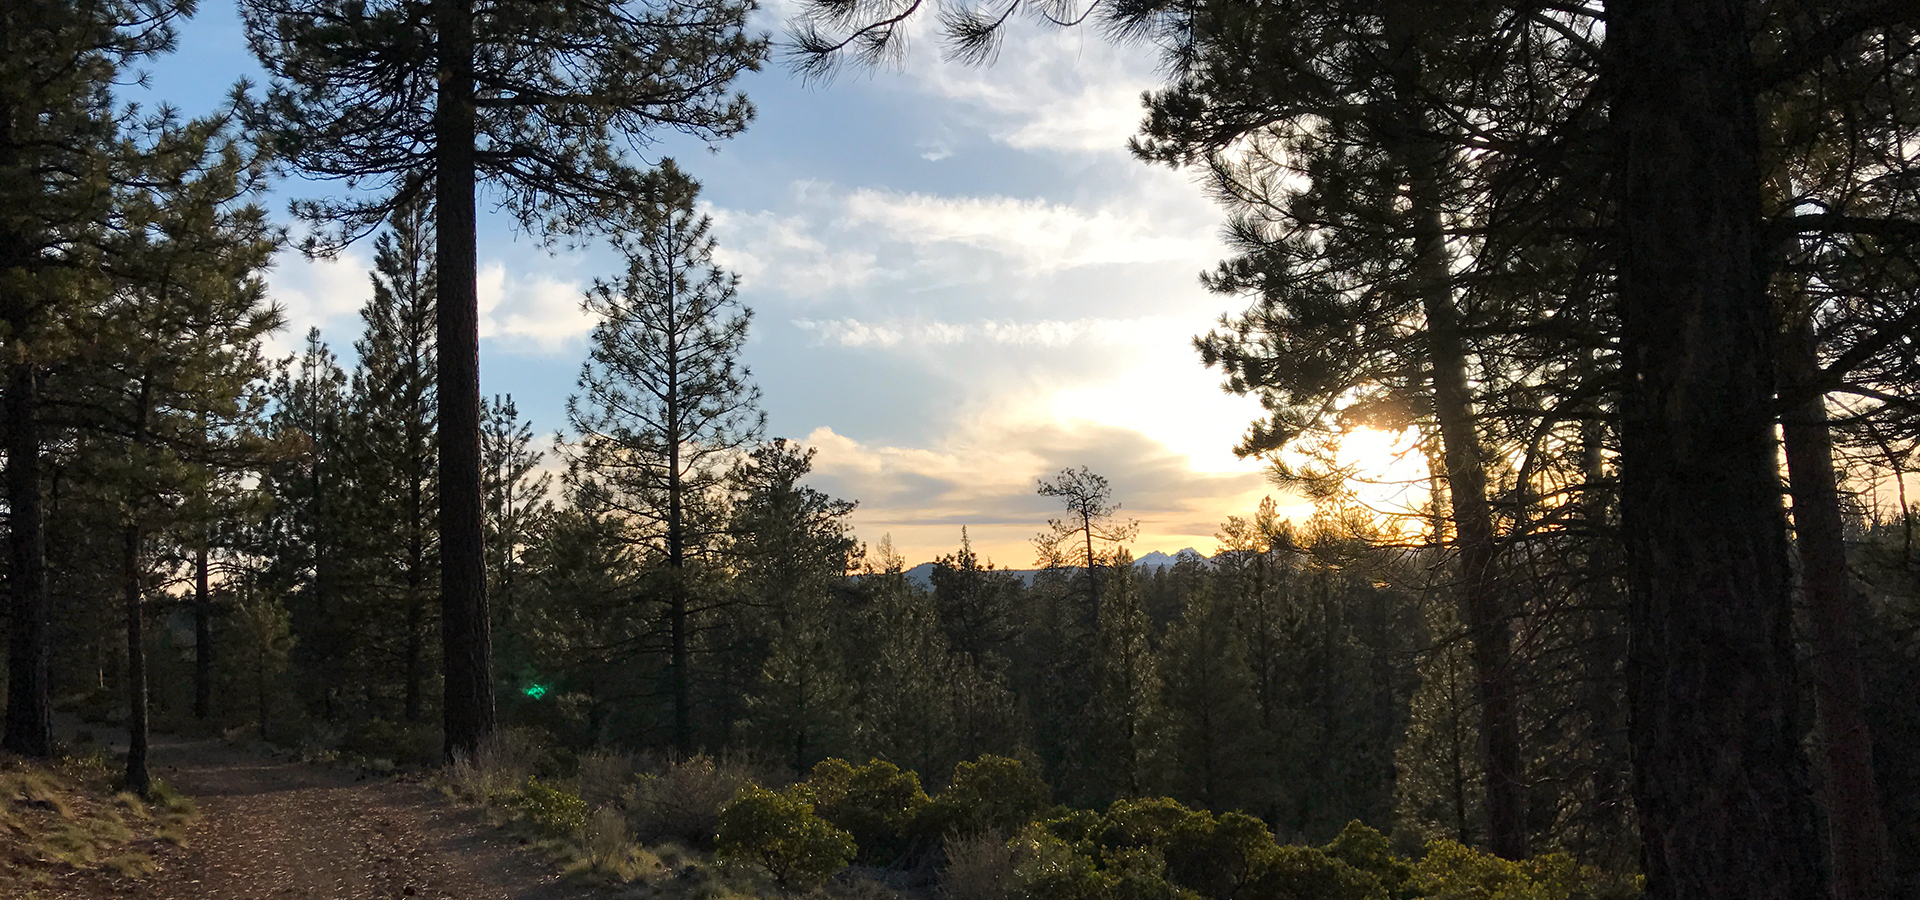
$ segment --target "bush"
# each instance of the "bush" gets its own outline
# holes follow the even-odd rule
[[[564,837],[581,831],[586,824],[588,808],[586,802],[575,794],[543,784],[536,778],[530,776],[521,790],[520,805],[529,818],[542,832],[554,837]]]
[[[493,803],[512,799],[528,778],[546,769],[550,760],[533,733],[519,729],[501,729],[484,738],[473,754],[459,754],[442,775],[443,789],[456,798],[479,803]]]
[[[1517,863],[1446,840],[1429,841],[1424,857],[1412,867],[1411,882],[1414,896],[1436,900],[1575,900],[1636,894],[1631,884],[1604,877],[1597,869],[1577,864],[1570,856],[1558,853],[1542,855]]]
[[[702,848],[711,848],[722,810],[752,778],[749,768],[740,762],[731,760],[718,761],[704,754],[687,759],[669,762],[658,773],[639,776],[634,783],[624,804],[628,811],[630,826],[638,839],[646,843],[674,840]]]
[[[914,772],[902,770],[890,762],[874,759],[857,768],[843,760],[827,758],[815,766],[804,785],[818,815],[854,836],[860,861],[881,866],[899,859],[912,848],[915,822],[930,801]]]
[[[955,770],[949,786],[924,807],[919,828],[921,833],[935,837],[951,834],[970,834],[996,831],[1006,834],[1016,834],[1051,804],[1051,788],[1016,759],[983,754],[976,760],[960,763]]]
[[[1010,843],[998,833],[986,832],[969,835],[950,835],[942,844],[944,863],[936,895],[942,900],[1011,900],[1015,886],[1016,870],[1016,856]]]
[[[1411,876],[1411,868],[1406,861],[1391,854],[1389,839],[1380,832],[1355,820],[1349,822],[1335,839],[1323,848],[1327,855],[1357,870],[1371,874],[1379,880],[1383,888],[1390,893],[1398,893]]]
[[[1103,900],[1110,896],[1117,879],[1105,872],[1091,855],[1039,824],[1031,824],[1014,842],[1016,856],[1015,881],[1023,897],[1050,900]]]
[[[404,766],[432,766],[439,762],[442,749],[442,737],[439,728],[426,724],[393,722],[375,717],[353,727],[342,737],[339,750],[360,756],[369,762],[380,760]]]
[[[815,814],[812,806],[798,796],[802,791],[776,792],[751,784],[743,787],[722,812],[715,841],[721,860],[754,862],[764,868],[783,889],[814,887],[847,865],[857,851],[853,837]]]
[[[622,806],[628,801],[628,792],[634,779],[637,767],[633,758],[626,754],[603,750],[593,750],[579,757],[576,773],[580,796],[593,808]]]
[[[1261,867],[1276,850],[1274,839],[1260,820],[1238,812],[1225,813],[1217,818],[1207,812],[1195,812],[1173,827],[1164,852],[1169,880],[1210,897],[1232,897],[1258,873]]]

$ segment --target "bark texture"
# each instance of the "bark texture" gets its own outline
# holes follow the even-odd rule
[[[486,602],[479,427],[479,364],[475,226],[476,136],[472,0],[434,0],[433,13],[439,42],[439,91],[435,113],[437,285],[440,519],[445,754],[471,753],[495,726],[495,706],[491,678],[490,628]]]
[[[1809,786],[1791,710],[1794,687],[1788,564],[1773,425],[1770,317],[1757,241],[1760,221],[1758,143],[1745,0],[1612,0],[1607,6],[1616,153],[1625,389],[1621,440],[1622,514],[1629,570],[1629,726],[1647,898],[1805,899],[1823,894]]]

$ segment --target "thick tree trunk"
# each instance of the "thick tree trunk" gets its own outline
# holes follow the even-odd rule
[[[128,752],[126,761],[125,778],[127,789],[145,798],[151,797],[151,781],[147,766],[149,747],[148,688],[143,632],[142,577],[139,558],[142,531],[136,523],[124,527],[122,538],[122,583],[127,645]]]
[[[471,753],[495,727],[495,706],[491,680],[490,629],[486,603],[479,434],[479,370],[475,190],[476,179],[473,12],[472,0],[434,0],[433,15],[439,42],[439,90],[435,115],[438,368],[441,584],[444,691],[445,754]]]
[[[1811,663],[1820,751],[1822,801],[1826,807],[1834,900],[1884,900],[1889,897],[1888,837],[1874,775],[1872,742],[1864,712],[1864,680],[1855,632],[1832,443],[1823,394],[1813,386],[1817,370],[1811,335],[1804,325],[1783,352],[1784,400],[1783,432],[1793,503],[1794,535],[1800,558],[1806,640],[1811,646]]]
[[[1610,0],[1607,7],[1617,173],[1625,391],[1621,442],[1622,520],[1628,557],[1630,734],[1647,898],[1807,900],[1823,893],[1808,782],[1791,708],[1794,682],[1786,543],[1773,424],[1769,310],[1757,245],[1761,186],[1745,0]]]
[[[8,522],[10,629],[7,708],[3,749],[24,756],[48,760],[52,754],[49,656],[51,607],[48,599],[45,563],[38,405],[38,373],[26,358],[20,337],[27,330],[29,315],[24,297],[9,298],[8,320],[11,330],[5,403],[6,498],[9,507]]]
[[[205,720],[210,716],[210,700],[212,689],[212,667],[211,600],[209,578],[209,551],[203,534],[201,545],[196,549],[194,595],[195,650],[195,684],[193,713],[196,719]]]

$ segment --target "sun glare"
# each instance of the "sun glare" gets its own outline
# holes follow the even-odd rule
[[[1353,501],[1371,512],[1383,528],[1395,532],[1414,532],[1423,526],[1423,518],[1430,491],[1430,473],[1418,430],[1410,427],[1396,432],[1360,427],[1342,434],[1332,448],[1336,463],[1346,474],[1346,489],[1351,493]]]

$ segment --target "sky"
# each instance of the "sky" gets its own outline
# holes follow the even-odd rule
[[[1215,550],[1214,534],[1228,515],[1249,515],[1268,493],[1298,517],[1306,508],[1268,483],[1262,465],[1230,453],[1259,406],[1219,390],[1220,373],[1202,368],[1191,339],[1246,302],[1206,292],[1197,277],[1227,254],[1219,238],[1223,216],[1189,172],[1136,162],[1125,149],[1143,114],[1139,95],[1161,81],[1151,47],[1116,47],[1090,28],[1059,30],[1018,22],[993,66],[978,68],[940,60],[938,38],[919,25],[901,65],[869,72],[850,68],[829,84],[806,84],[775,61],[739,84],[759,110],[745,134],[714,146],[670,138],[645,149],[649,162],[668,155],[701,181],[721,264],[741,276],[740,300],[755,312],[743,361],[762,390],[768,433],[817,448],[812,486],[859,504],[852,518],[858,538],[872,545],[886,534],[909,565],[955,551],[965,527],[975,548],[1003,568],[1032,565],[1031,539],[1060,508],[1034,488],[1064,468],[1085,466],[1108,479],[1123,516],[1141,524],[1134,551]],[[510,394],[539,433],[561,431],[593,322],[579,301],[594,279],[618,274],[618,257],[602,248],[554,253],[488,208],[484,191],[479,239],[483,393]],[[290,353],[311,326],[349,360],[368,286],[371,241],[321,261],[284,251],[267,280],[290,325],[272,340],[274,353]],[[210,0],[182,31],[180,52],[150,64],[147,89],[125,91],[129,100],[172,103],[188,115],[210,111],[238,77],[262,80],[230,3]],[[286,181],[265,202],[284,218],[287,200],[339,191],[338,186]],[[777,2],[757,13],[758,26],[779,36],[789,8]]]

